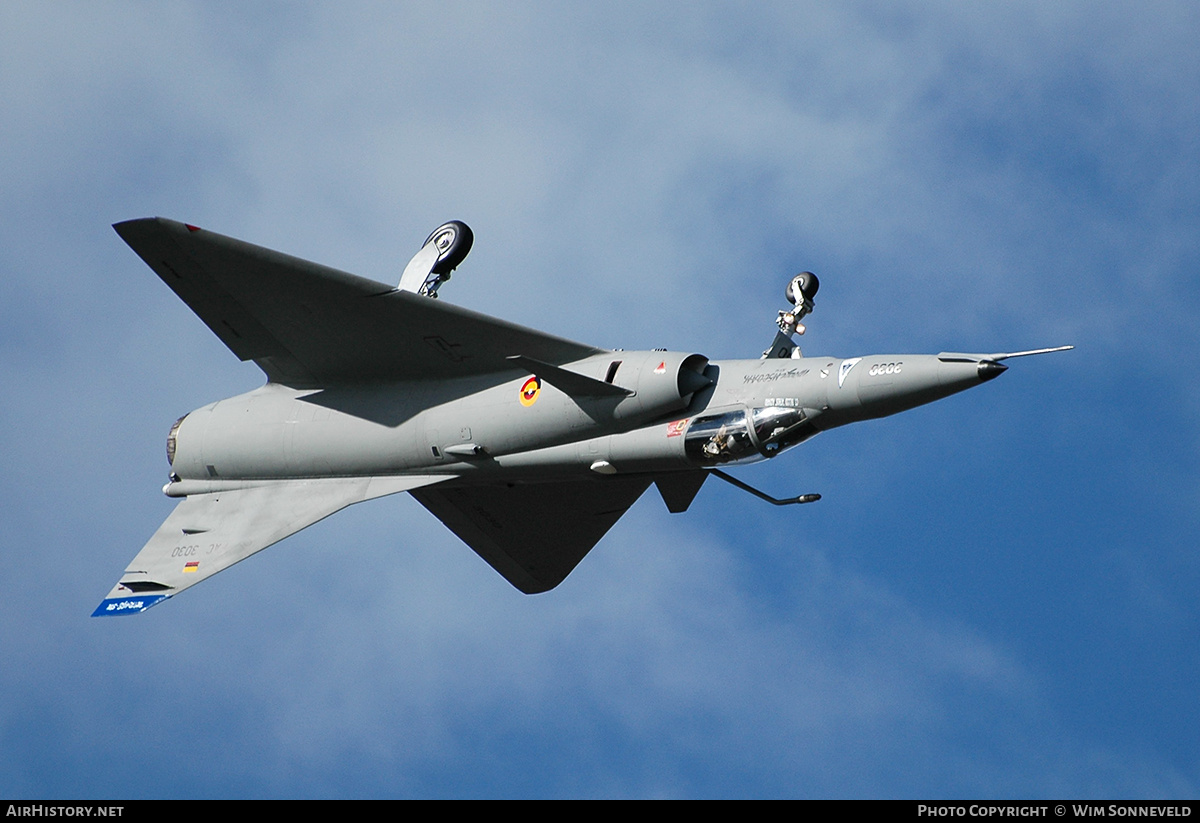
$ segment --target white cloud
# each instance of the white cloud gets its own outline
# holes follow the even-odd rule
[[[1087,525],[1088,504],[1013,458],[1037,448],[1043,419],[1079,475],[1102,476],[1105,446],[1161,395],[1093,382],[1082,365],[1049,387],[1031,366],[1022,386],[922,423],[997,446],[963,472],[901,425],[800,450],[755,475],[770,483],[856,490],[805,521],[705,488],[696,513],[668,519],[651,493],[556,593],[519,597],[412,501],[374,503],[342,514],[137,620],[88,622],[84,616],[164,513],[162,439],[174,415],[262,379],[232,358],[106,229],[114,220],[161,213],[379,279],[394,280],[429,228],[452,216],[472,223],[478,245],[445,292],[451,301],[604,345],[693,347],[714,357],[755,355],[769,340],[784,281],[796,268],[816,268],[824,282],[807,349],[996,347],[1079,341],[1132,374],[1124,350],[1187,351],[1197,292],[1186,276],[1195,263],[1195,13],[1179,5],[1129,19],[1114,11],[959,7],[641,8],[583,13],[554,6],[3,5],[0,9],[0,145],[6,156],[0,226],[0,348],[8,398],[0,409],[9,503],[0,569],[13,605],[0,676],[0,786],[7,794],[611,794],[1191,794],[1197,777],[1160,716],[1139,716],[1110,734],[1079,714],[1132,708],[1114,693],[1063,696],[1080,677],[1073,661],[1045,665],[1043,642],[997,610],[1046,606],[1016,595],[969,607],[877,570],[926,521],[889,503],[922,477],[946,478],[937,504],[983,473],[993,497],[971,501],[979,518],[1003,486],[1052,497],[1098,552],[1124,538]],[[1148,557],[1132,588],[1152,607],[1105,616],[1119,640],[1133,619],[1150,643],[1196,624],[1182,586],[1162,586],[1168,569],[1192,580],[1195,566]],[[1053,626],[1102,660],[1117,653],[1085,628],[1099,612],[1082,610]],[[1178,466],[1140,478],[1149,496],[1191,472],[1196,443],[1185,435]],[[1044,537],[1032,579],[1058,574],[1053,558],[1076,549]],[[1195,518],[1165,505],[1160,534],[1182,535]],[[1172,683],[1196,669],[1187,652],[1160,668]],[[962,549],[933,532],[922,536],[934,558]],[[1169,742],[1131,746],[1138,729]],[[1112,689],[1145,689],[1117,672]]]

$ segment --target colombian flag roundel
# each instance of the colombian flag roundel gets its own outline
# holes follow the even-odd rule
[[[519,398],[522,405],[526,407],[532,406],[536,401],[540,392],[541,382],[535,375],[526,380],[522,386],[519,393]]]

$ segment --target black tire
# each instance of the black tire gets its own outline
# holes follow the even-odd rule
[[[447,222],[433,231],[426,240],[424,245],[438,238],[439,257],[430,271],[447,277],[466,258],[473,244],[473,232],[465,223],[456,220]]]
[[[802,272],[790,281],[786,290],[786,298],[795,305],[799,305],[801,296],[806,299],[811,300],[815,297],[820,285],[817,276],[811,272]],[[796,289],[801,294],[795,294]]]

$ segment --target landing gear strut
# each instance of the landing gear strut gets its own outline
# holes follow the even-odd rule
[[[805,327],[800,321],[813,310],[813,300],[819,288],[819,281],[816,275],[811,272],[802,272],[794,277],[789,283],[785,291],[785,295],[795,308],[785,311],[779,311],[777,321],[778,331],[770,347],[762,353],[762,359],[791,358],[798,358],[802,356],[801,350],[792,338],[792,334],[804,335]]]

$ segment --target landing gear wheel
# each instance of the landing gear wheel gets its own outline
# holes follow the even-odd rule
[[[439,254],[436,262],[430,272],[441,275],[443,280],[448,280],[451,271],[465,259],[471,249],[473,242],[473,232],[465,223],[456,220],[447,222],[433,231],[423,245],[434,242]]]
[[[816,275],[811,272],[802,272],[792,279],[786,288],[785,295],[793,305],[800,305],[806,300],[811,302],[819,289],[819,281]]]

